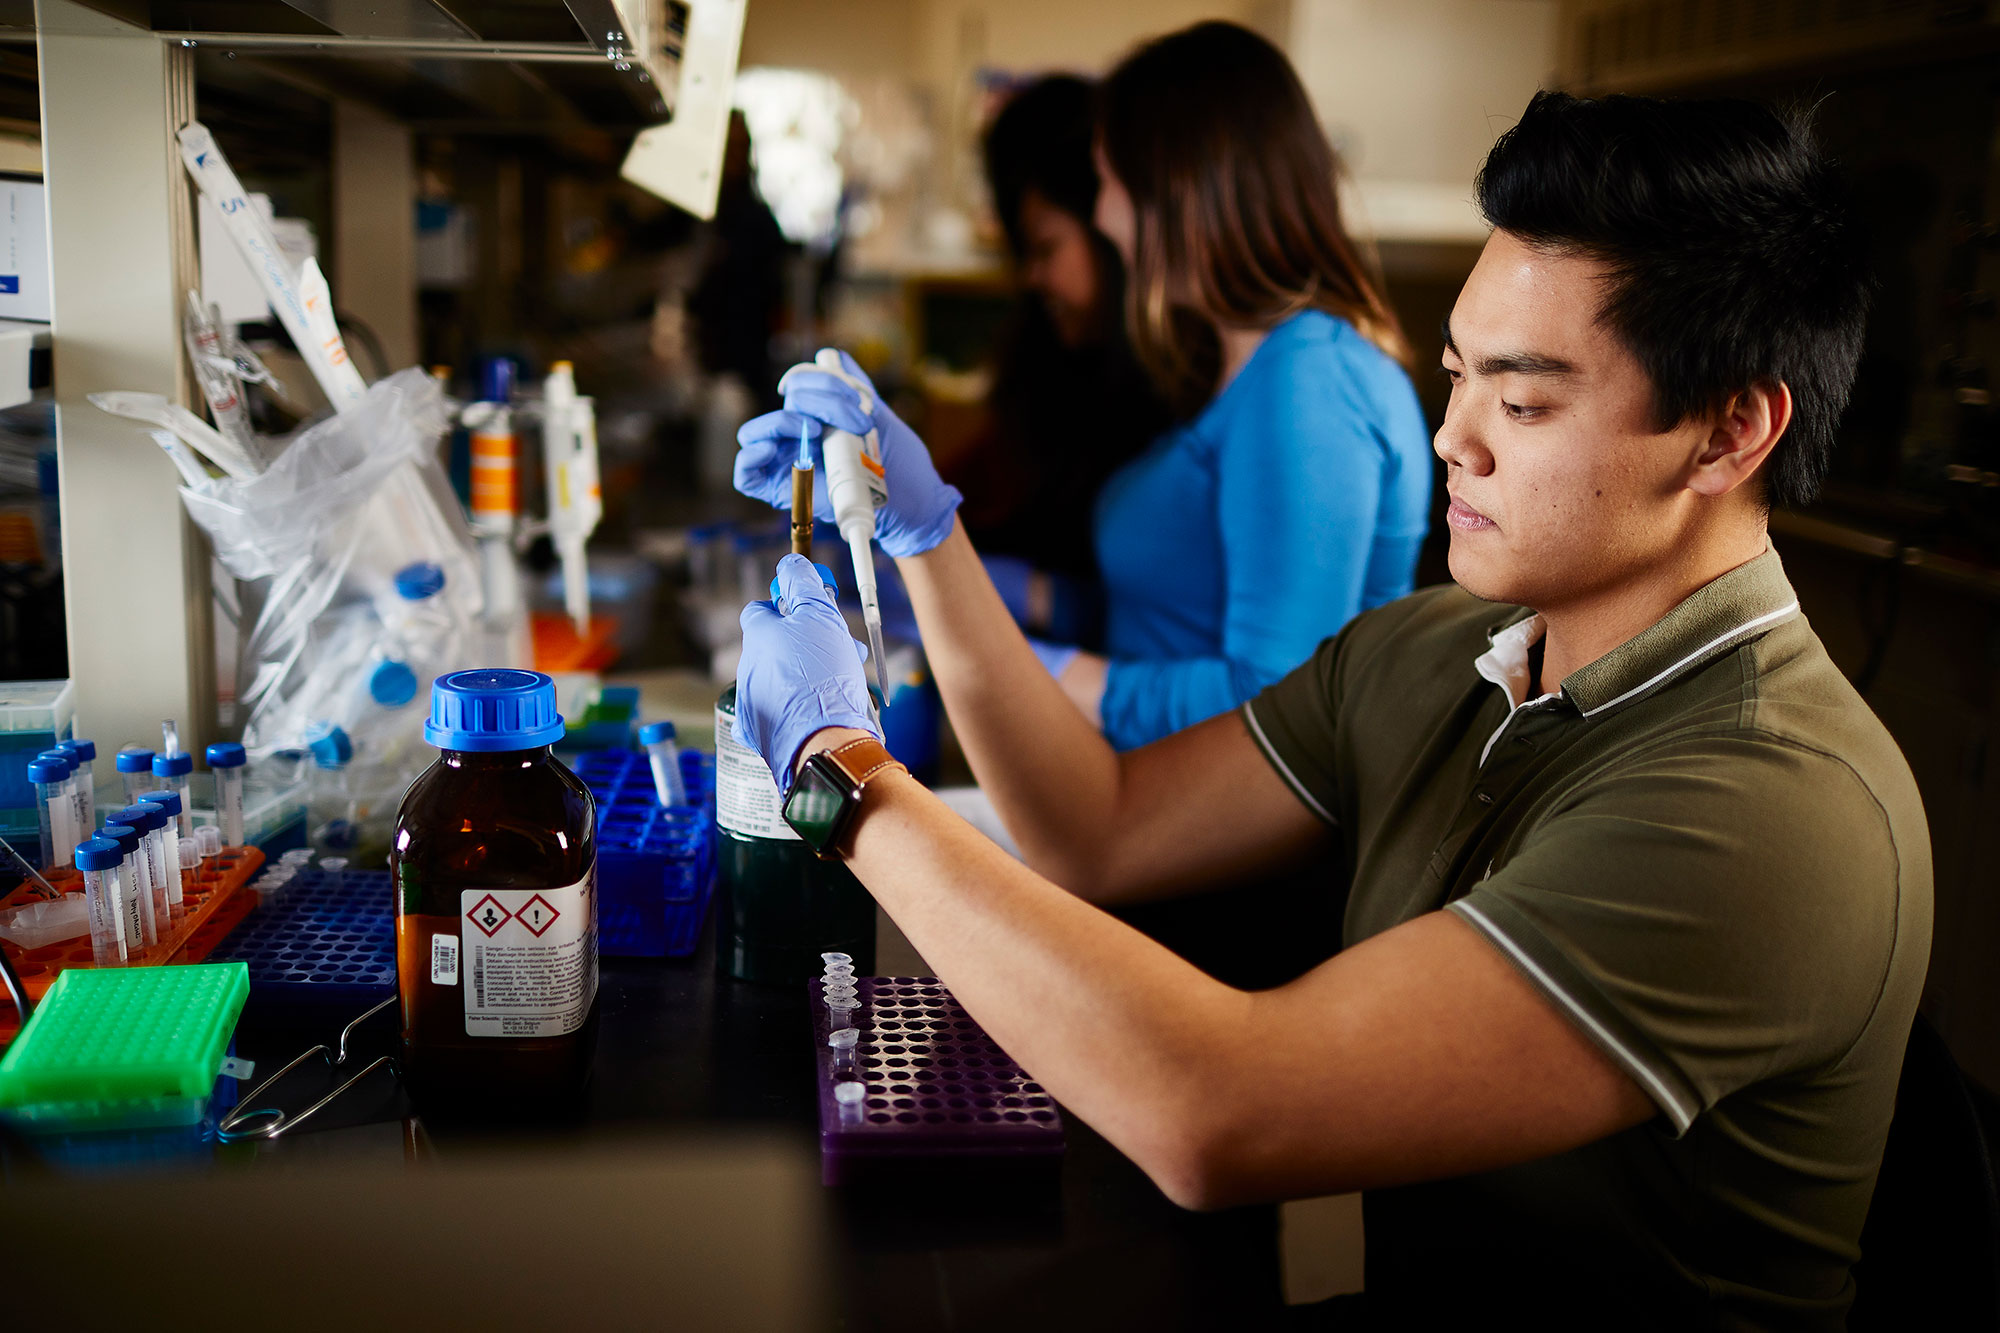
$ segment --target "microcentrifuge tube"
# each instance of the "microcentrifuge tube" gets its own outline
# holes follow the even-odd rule
[[[196,831],[195,842],[198,860],[209,860],[219,855],[227,844],[222,829],[215,825],[201,825]],[[182,863],[186,864],[185,855]]]
[[[835,1083],[833,1093],[843,1119],[858,1119],[861,1113],[866,1091],[865,1085],[860,1081],[849,1080]]]
[[[853,960],[850,955],[840,952],[828,952],[821,955],[823,962],[830,967],[841,965],[851,965]]]
[[[327,881],[330,887],[336,890],[341,889],[344,879],[344,872],[348,864],[347,858],[336,857],[332,858],[322,858],[320,865],[327,876]]]
[[[178,859],[183,889],[198,876],[202,859],[202,855],[196,840],[184,840],[178,844]],[[204,832],[211,826],[204,826]]]
[[[840,1029],[829,1034],[828,1045],[836,1049],[853,1049],[858,1041],[858,1031],[854,1029]]]

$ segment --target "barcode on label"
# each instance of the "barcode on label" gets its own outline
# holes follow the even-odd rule
[[[459,939],[454,935],[440,933],[433,935],[431,955],[431,980],[434,985],[458,985]]]

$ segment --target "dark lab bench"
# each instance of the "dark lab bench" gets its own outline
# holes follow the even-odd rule
[[[937,1330],[1258,1328],[1276,1319],[1282,1302],[1275,1210],[1261,1207],[1198,1216],[1176,1208],[1117,1150],[1070,1116],[1060,1171],[920,1170],[836,1189],[820,1186],[810,1027],[803,988],[768,989],[718,975],[711,937],[688,960],[604,959],[600,987],[600,1031],[592,1083],[578,1115],[525,1127],[425,1119],[381,1070],[289,1138],[221,1146],[197,1158],[87,1174],[41,1172],[10,1158],[5,1197],[41,1236],[66,1237],[41,1264],[15,1265],[0,1297],[12,1312],[44,1311],[74,1327],[144,1318],[149,1327],[613,1327]],[[258,1012],[254,999],[239,1028],[237,1050],[265,1075],[317,1041],[331,1042],[351,1014],[291,1015]],[[393,1009],[358,1029],[349,1070],[394,1047]],[[334,1077],[314,1067],[266,1099],[305,1106]],[[112,1223],[132,1244],[117,1263],[74,1237],[102,1236]]]

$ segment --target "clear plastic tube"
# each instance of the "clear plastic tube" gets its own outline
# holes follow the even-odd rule
[[[127,806],[139,803],[141,793],[153,787],[152,770],[153,752],[140,747],[127,745],[115,756],[115,764],[121,778]]]
[[[674,724],[668,721],[648,724],[641,728],[639,738],[648,755],[657,799],[662,806],[675,807],[689,804],[681,767]]]
[[[243,802],[244,772],[241,766],[216,770],[218,808],[222,845],[233,847],[244,845]]]
[[[61,799],[60,785],[58,781],[34,782],[40,831],[39,863],[43,871],[55,870],[67,862],[58,860],[60,841],[56,824],[57,812]]]
[[[83,875],[94,964],[101,967],[122,964],[128,961],[129,955],[126,944],[119,869],[115,866],[97,870],[84,870]]]
[[[158,936],[157,899],[153,890],[152,869],[148,852],[148,835],[139,823],[120,823],[108,824],[102,834],[117,843],[124,852],[118,871],[119,904],[123,920],[126,946],[131,951],[156,943]]]
[[[227,845],[223,831],[215,825],[202,825],[197,829],[194,844],[197,862],[209,860],[219,855]],[[183,850],[182,857],[185,865],[187,853]],[[182,846],[186,848],[189,844],[183,841]]]

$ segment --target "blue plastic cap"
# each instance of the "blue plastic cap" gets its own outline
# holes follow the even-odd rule
[[[151,773],[154,756],[152,750],[140,750],[120,750],[115,757],[116,770],[121,773]]]
[[[65,760],[59,757],[47,758],[38,757],[30,762],[27,769],[29,781],[39,784],[60,782],[69,776],[72,770]]]
[[[35,759],[59,763],[64,767],[66,774],[75,772],[80,765],[80,761],[68,751],[57,749],[51,749],[37,753]]]
[[[643,725],[639,732],[639,740],[642,745],[649,745],[676,737],[676,730],[673,721],[659,721]]]
[[[338,769],[350,761],[353,755],[353,746],[348,734],[339,726],[323,724],[308,734],[308,750],[321,768]]]
[[[564,737],[563,719],[558,712],[554,679],[540,672],[513,669],[491,668],[452,672],[434,681],[430,718],[424,727],[426,741],[440,749],[477,752],[526,750],[553,744]]]
[[[194,766],[193,754],[184,752],[170,755],[157,754],[153,757],[151,770],[156,776],[169,777],[183,776],[191,773]]]
[[[143,793],[140,798],[142,803],[158,805],[167,816],[175,816],[181,813],[183,804],[179,794],[170,790],[157,790]]]
[[[237,742],[218,742],[206,747],[206,761],[211,769],[240,767],[246,763],[247,757],[244,747]]]
[[[416,562],[402,568],[394,575],[394,585],[398,594],[406,600],[417,601],[430,597],[441,591],[445,583],[445,574],[440,566],[431,562]]]
[[[114,812],[109,817],[112,821],[130,826],[143,832],[149,832],[165,826],[168,816],[163,807],[151,801],[143,801]]]
[[[94,837],[78,844],[75,851],[75,864],[78,869],[88,871],[100,871],[116,867],[123,861],[124,851],[115,840],[103,837]]]
[[[370,696],[377,704],[390,708],[399,708],[413,701],[417,690],[417,678],[411,667],[402,662],[391,659],[380,662],[370,674],[368,685]]]
[[[479,401],[503,403],[511,401],[516,378],[516,366],[509,357],[490,357],[481,361],[479,369]]]
[[[61,743],[57,748],[71,754],[80,762],[91,762],[96,758],[96,747],[93,741],[85,739],[74,739]]]
[[[112,822],[99,829],[95,836],[115,842],[126,855],[136,850],[143,830],[123,822]]]

